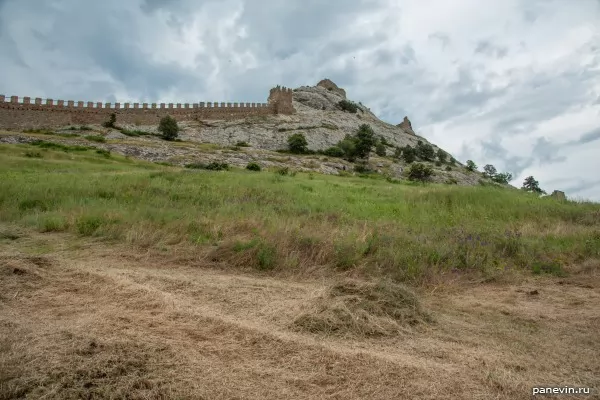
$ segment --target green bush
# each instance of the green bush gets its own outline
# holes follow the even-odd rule
[[[358,173],[365,174],[367,174],[373,172],[373,170],[365,163],[357,163],[354,168],[354,171]]]
[[[490,164],[488,164],[483,167],[483,175],[489,178],[494,178],[497,173],[497,172],[496,168],[492,165]]]
[[[291,153],[298,154],[303,154],[307,152],[308,148],[307,149],[308,143],[304,135],[300,133],[291,135],[288,139],[288,148]]]
[[[442,162],[438,160],[436,162],[435,160],[435,165],[436,167],[440,167],[442,166]]]
[[[261,171],[261,167],[258,163],[252,162],[246,166],[247,171],[248,170],[253,171]]]
[[[452,171],[452,167],[449,165],[448,164],[445,168],[446,171]]]
[[[403,160],[407,163],[409,164],[414,162],[415,160],[416,162],[416,151],[412,146],[408,145],[403,148],[401,148],[401,152]]]
[[[97,149],[96,152],[96,153],[105,157],[108,158],[112,155],[111,154],[110,150],[101,149]]]
[[[356,113],[358,110],[358,105],[355,103],[351,101],[347,100],[341,100],[338,104],[339,108],[343,111],[351,113]]]
[[[29,151],[25,153],[24,156],[30,158],[42,158],[42,154],[39,152],[29,152]]]
[[[446,163],[448,155],[446,152],[441,149],[438,149],[437,154],[437,156],[438,160],[442,163]]]
[[[380,142],[376,145],[376,149],[375,151],[378,156],[382,157],[386,156],[386,149],[384,144]]]
[[[173,117],[167,115],[161,119],[159,125],[158,129],[162,136],[164,140],[172,141],[176,139],[180,130],[180,129],[176,121]]]
[[[433,172],[432,168],[424,164],[420,163],[412,164],[407,173],[408,179],[412,181],[416,181],[425,182],[430,180],[431,176],[433,176]]]
[[[105,143],[106,141],[106,140],[103,136],[99,135],[89,135],[84,138],[90,141],[101,143]]]
[[[226,163],[214,162],[212,162],[208,164],[200,163],[195,163],[187,164],[186,163],[185,168],[192,169],[199,169],[210,170],[214,171],[229,170],[229,165]]]
[[[285,176],[290,174],[290,171],[289,167],[283,167],[276,170],[276,173],[280,175]]]
[[[428,161],[433,161],[435,157],[435,151],[432,145],[423,143],[422,141],[419,141],[416,147],[416,154],[421,160]]]
[[[323,151],[323,154],[327,156],[334,157],[343,157],[345,154],[344,150],[337,146],[333,146]]]
[[[237,142],[235,146],[238,147],[250,147],[248,143],[244,141],[240,141],[238,142]]]

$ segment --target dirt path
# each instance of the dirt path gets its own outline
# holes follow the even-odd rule
[[[0,241],[0,399],[19,398],[60,399],[66,398],[199,399],[376,399],[412,398],[429,399],[509,399],[530,398],[532,385],[600,387],[600,281],[597,277],[531,280],[516,286],[451,284],[435,291],[420,293],[424,306],[435,316],[432,324],[411,329],[401,336],[372,339],[314,335],[292,329],[293,319],[332,282],[267,278],[169,262],[166,258],[98,244],[70,248],[63,244],[64,236],[47,236]],[[32,243],[49,242],[44,255],[31,255]]]

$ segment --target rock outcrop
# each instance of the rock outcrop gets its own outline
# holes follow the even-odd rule
[[[555,190],[554,190],[552,194],[550,196],[560,201],[566,201],[566,196],[564,192],[563,191]]]
[[[415,135],[415,133],[412,128],[412,125],[409,119],[405,115],[403,122],[397,125],[400,128],[407,133],[414,135]]]
[[[345,99],[346,99],[346,92],[344,89],[340,88],[333,82],[329,79],[322,79],[317,85],[318,87],[322,87],[329,91],[333,92],[338,94]]]

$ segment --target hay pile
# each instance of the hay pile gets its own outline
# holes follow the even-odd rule
[[[431,322],[431,318],[422,308],[416,295],[404,286],[389,282],[379,282],[375,283],[347,280],[329,287],[323,294],[315,299],[293,322],[294,328],[315,333],[367,336],[388,336],[407,331],[409,327],[426,322]]]

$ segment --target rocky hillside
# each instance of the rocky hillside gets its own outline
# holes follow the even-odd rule
[[[347,135],[355,134],[361,124],[369,124],[378,138],[384,138],[387,144],[385,157],[372,155],[370,162],[372,169],[401,180],[406,165],[402,160],[393,157],[397,147],[416,146],[418,141],[429,143],[426,139],[416,135],[408,119],[396,126],[381,121],[366,107],[359,103],[357,113],[343,111],[338,104],[346,99],[346,92],[329,80],[323,80],[315,86],[304,86],[293,90],[293,105],[296,111],[295,115],[281,115],[250,117],[243,120],[202,121],[180,121],[180,142],[166,142],[157,137],[157,126],[137,126],[116,124],[125,130],[150,133],[143,136],[126,136],[122,131],[91,125],[92,133],[88,130],[79,131],[76,126],[45,133],[44,140],[58,141],[65,144],[87,144],[122,154],[155,162],[163,162],[179,165],[196,162],[226,162],[234,166],[245,167],[248,162],[257,162],[264,167],[275,167],[288,166],[303,171],[312,171],[330,174],[353,170],[354,165],[339,158],[326,157],[321,155],[300,155],[280,154],[275,151],[287,149],[287,139],[291,134],[301,133],[307,138],[309,150],[323,150],[335,145]],[[458,162],[452,166],[431,164],[435,171],[434,182],[469,185],[477,184],[482,177],[479,173],[470,173]],[[0,135],[0,142],[28,142],[40,139],[36,133],[6,133]],[[89,142],[84,139],[91,134],[103,136],[104,142]],[[242,142],[247,143],[247,147],[236,146]],[[53,137],[52,133],[56,133],[59,137]],[[438,147],[431,143],[437,152]]]

